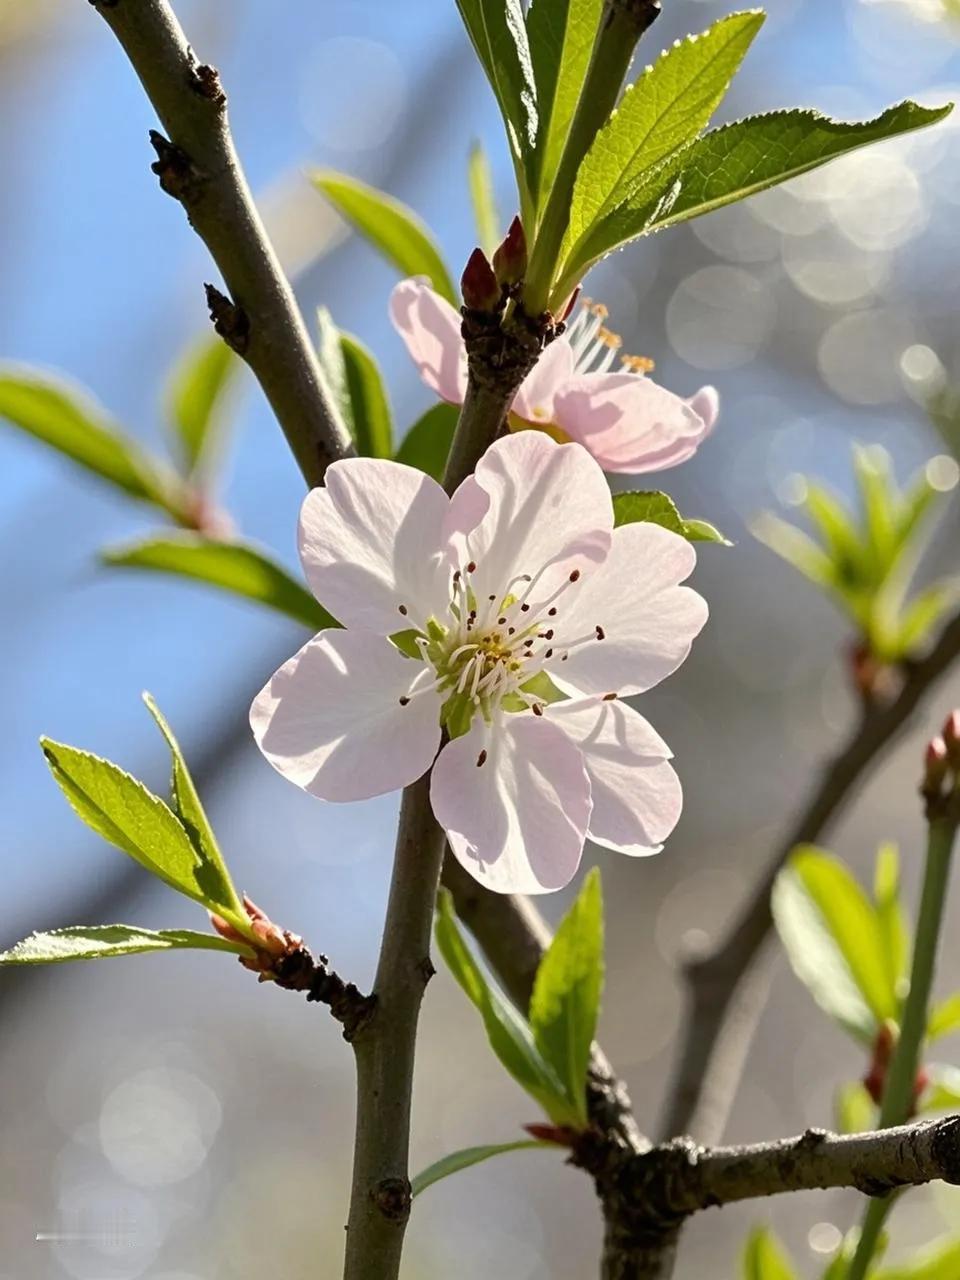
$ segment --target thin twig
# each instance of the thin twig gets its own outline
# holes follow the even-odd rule
[[[208,285],[208,300],[217,332],[244,358],[259,381],[309,486],[321,483],[327,464],[354,452],[350,438],[325,381],[307,329],[260,218],[235,151],[227,117],[226,97],[215,68],[198,63],[167,0],[92,0],[122,46],[168,135],[150,134],[158,158],[153,166],[163,189],[182,204],[190,222],[208,248],[232,297]]]
[[[771,930],[770,895],[775,878],[792,850],[800,844],[817,842],[856,792],[871,764],[900,734],[926,693],[960,655],[960,613],[950,621],[927,656],[909,667],[899,693],[888,703],[868,710],[845,747],[828,763],[808,803],[783,840],[748,901],[717,950],[687,966],[687,1010],[662,1129],[663,1139],[689,1132],[702,1141],[715,1141],[721,1134],[740,1072],[713,1073],[715,1051],[729,1017],[739,1017],[742,996],[752,994],[744,983]],[[749,1040],[755,1025],[755,1016],[740,1017],[740,1035]]]

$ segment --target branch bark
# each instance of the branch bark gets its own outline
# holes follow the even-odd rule
[[[662,1129],[663,1138],[690,1132],[703,1141],[714,1141],[721,1135],[739,1076],[742,1048],[752,1035],[760,1005],[756,998],[758,980],[750,974],[771,930],[770,895],[774,881],[791,851],[799,844],[817,842],[856,792],[870,766],[901,732],[927,692],[960,655],[960,613],[950,621],[927,656],[909,667],[898,694],[889,703],[868,709],[847,744],[825,767],[818,786],[782,841],[748,901],[715,952],[687,966],[687,1011]],[[723,1034],[729,1022],[737,1022],[735,1045]],[[721,1056],[725,1056],[733,1069],[713,1071]]]
[[[309,486],[320,484],[328,463],[353,454],[352,442],[325,381],[306,326],[262,224],[235,151],[227,117],[226,98],[215,68],[198,63],[167,0],[91,0],[122,46],[168,136],[150,133],[158,157],[153,167],[163,189],[181,203],[190,222],[208,248],[230,292],[230,299],[208,285],[208,300],[217,332],[245,359],[263,389]]]

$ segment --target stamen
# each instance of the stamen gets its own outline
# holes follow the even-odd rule
[[[605,701],[612,701],[618,699],[618,694],[615,692],[604,694],[602,700]]]
[[[597,640],[605,640],[605,632],[602,626],[596,625],[595,632]]]
[[[641,375],[652,372],[656,367],[653,359],[644,356],[624,354],[620,358],[621,362],[628,371]]]
[[[542,704],[534,703],[531,708],[534,715],[539,717],[543,715],[543,708]]]
[[[479,754],[477,760],[477,767],[482,767],[486,761],[487,757],[487,752],[484,748]]]
[[[398,609],[399,613],[404,616],[407,616],[408,610],[404,604],[399,604]]]

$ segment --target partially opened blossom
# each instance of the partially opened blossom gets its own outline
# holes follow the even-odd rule
[[[251,723],[261,750],[281,773],[315,796],[334,801],[354,800],[398,789],[433,768],[430,801],[457,858],[482,883],[495,891],[535,893],[558,889],[574,876],[586,837],[631,856],[657,852],[679,817],[683,797],[665,742],[620,696],[642,693],[679,667],[706,618],[706,603],[682,583],[695,566],[695,551],[684,539],[652,523],[613,528],[611,498],[601,470],[580,445],[559,445],[541,432],[522,432],[496,442],[451,499],[429,476],[394,462],[362,458],[337,462],[328,469],[326,487],[308,494],[301,513],[299,552],[314,594],[345,626],[320,632],[277,672],[252,704]]]
[[[688,460],[712,430],[719,412],[716,389],[706,385],[688,400],[661,387],[648,376],[653,364],[645,358],[619,355],[620,339],[605,327],[606,308],[584,301],[564,333],[549,344],[515,396],[509,422],[514,429],[538,428],[559,441],[577,441],[586,447],[604,471],[635,474],[659,471]],[[467,363],[459,313],[423,280],[407,279],[394,288],[390,305],[391,317],[427,386],[442,399],[459,406],[465,399]]]

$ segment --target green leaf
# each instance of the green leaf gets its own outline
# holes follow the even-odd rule
[[[960,580],[952,579],[935,582],[921,591],[904,606],[897,623],[895,646],[897,656],[911,656],[924,646],[936,626],[947,612],[952,611],[960,601]]]
[[[135,498],[156,504],[180,522],[189,516],[187,493],[180,478],[162,461],[153,458],[108,417],[105,411],[82,391],[65,380],[34,370],[7,368],[0,369],[0,416],[63,454],[79,465]]]
[[[527,225],[533,226],[530,203],[538,123],[535,80],[521,0],[457,0],[457,6],[468,34],[493,90],[505,125]]]
[[[803,531],[772,513],[764,512],[751,523],[751,531],[755,537],[818,586],[832,588],[835,584],[834,564],[830,557]]]
[[[166,804],[130,775],[109,761],[43,737],[41,744],[54,777],[77,815],[91,828],[171,887],[206,906],[219,906],[209,902],[198,877],[199,860],[186,829]]]
[[[248,917],[234,885],[210,823],[198,795],[180,746],[168,723],[150,694],[144,693],[143,698],[170,750],[172,761],[171,793],[173,810],[189,836],[200,865],[196,872],[196,878],[209,902],[217,904],[228,913],[230,920],[237,919],[246,925]]]
[[[583,1124],[587,1123],[586,1085],[592,1045],[595,1034],[604,980],[604,936],[602,890],[599,870],[594,868],[586,876],[580,893],[561,922],[538,968],[530,1004],[529,1018],[535,1044],[545,1060],[564,1084],[568,1096]]]
[[[412,1196],[416,1197],[432,1185],[451,1175],[497,1156],[519,1150],[543,1149],[551,1149],[556,1152],[559,1148],[555,1144],[533,1140],[518,1140],[508,1143],[476,1146],[460,1150],[446,1156],[427,1167],[412,1179],[411,1186]]]
[[[468,158],[468,181],[478,241],[488,258],[492,257],[502,238],[501,224],[496,202],[491,166],[485,150],[479,141],[473,141]]]
[[[442,889],[439,894],[436,933],[438,947],[451,973],[480,1013],[491,1049],[506,1070],[544,1109],[553,1122],[560,1125],[579,1124],[579,1114],[569,1101],[564,1085],[539,1051],[528,1023],[494,985],[487,981],[466,945],[458,926],[449,892]]]
[[[797,1280],[796,1273],[791,1263],[773,1232],[767,1228],[760,1227],[753,1230],[747,1240],[742,1258],[742,1280]]]
[[[405,205],[385,193],[346,175],[330,170],[316,170],[310,176],[315,187],[325,195],[344,218],[405,277],[423,275],[429,278],[434,289],[454,305],[459,301],[436,244],[424,223]]]
[[[249,542],[223,541],[203,535],[184,532],[175,534],[163,534],[103,550],[100,558],[108,565],[150,570],[190,578],[256,602],[285,614],[313,632],[339,625],[300,583],[264,552]]]
[[[227,392],[240,366],[236,356],[218,335],[208,335],[191,345],[172,370],[167,389],[167,405],[175,440],[185,473],[189,475],[201,468],[207,469],[218,450],[223,422],[223,411]]]
[[[941,1111],[957,1111],[960,1107],[960,1068],[949,1064],[930,1063],[927,1067],[929,1082],[923,1094],[919,1110],[925,1114]]]
[[[137,926],[116,924],[97,926],[74,926],[43,933],[35,933],[0,955],[0,965],[31,965],[106,958],[144,952],[177,949],[194,949],[224,951],[253,958],[253,949],[214,935],[185,930],[151,930]]]
[[[533,0],[528,10],[526,22],[530,53],[536,87],[538,126],[536,141],[536,187],[533,193],[541,210],[552,187],[560,159],[580,97],[601,19],[604,0]]]
[[[617,109],[598,134],[579,171],[572,202],[568,247],[590,232],[593,225],[628,199],[641,176],[697,137],[708,124],[764,20],[764,13],[755,10],[722,17],[702,34],[681,40],[663,54],[625,93]]]
[[[935,1005],[931,1011],[927,1027],[927,1039],[931,1042],[960,1030],[960,991]]]
[[[342,416],[352,438],[356,441],[356,425],[353,420],[352,405],[341,333],[328,308],[320,305],[317,309],[318,358],[325,381],[334,401]]]
[[[875,909],[855,879],[839,860],[811,846],[800,846],[776,880],[771,903],[775,924],[793,970],[825,1012],[861,1041],[872,1044],[878,1025],[888,1018],[896,1020],[900,1008],[892,986],[884,953],[884,940]]]
[[[440,402],[429,409],[409,430],[401,442],[396,454],[396,461],[412,466],[441,481],[460,413],[456,407],[445,402]]]
[[[878,446],[866,448],[855,445],[853,452],[854,470],[861,497],[867,546],[874,570],[875,580],[882,580],[890,566],[898,549],[895,524],[895,507],[898,496],[893,479],[891,459],[887,451]]]
[[[683,536],[689,541],[708,541],[728,546],[733,545],[715,527],[702,520],[688,520],[681,516],[673,500],[667,494],[657,491],[616,493],[613,497],[615,527],[636,522],[652,522]]]
[[[568,279],[579,280],[589,264],[631,239],[706,214],[809,171],[861,147],[926,126],[944,118],[953,107],[926,108],[909,101],[894,105],[873,120],[853,123],[835,121],[814,111],[795,109],[754,116],[720,128],[689,144],[648,174],[627,199],[598,222],[581,239],[565,265],[557,293],[567,287]]]
[[[354,437],[359,455],[380,458],[392,458],[392,418],[387,394],[379,368],[372,354],[358,339],[344,332],[339,337]]]
[[[855,1081],[840,1086],[835,1099],[836,1125],[840,1133],[850,1134],[869,1131],[875,1128],[878,1114],[876,1105],[861,1082]]]
[[[823,541],[833,562],[835,579],[844,586],[857,587],[864,586],[868,570],[866,562],[868,557],[853,519],[836,497],[822,486],[810,483],[807,488],[804,506]]]
[[[908,1260],[900,1264],[881,1268],[872,1273],[871,1280],[952,1280],[960,1274],[960,1239],[946,1238],[936,1242],[928,1248],[916,1251]]]
[[[896,994],[898,1009],[908,984],[910,961],[910,933],[906,915],[901,901],[899,852],[896,845],[888,842],[880,846],[876,855],[874,885],[874,902],[881,939],[881,947],[890,988]]]

